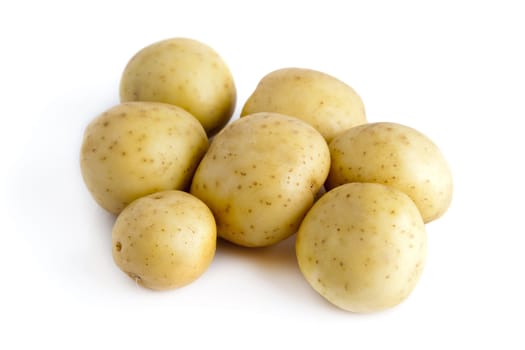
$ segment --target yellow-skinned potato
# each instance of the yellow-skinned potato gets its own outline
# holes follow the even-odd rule
[[[217,221],[219,236],[239,245],[253,247],[271,245],[284,239],[296,232],[302,218],[313,203],[315,196],[325,181],[329,168],[329,153],[327,145],[321,134],[308,124],[296,118],[273,113],[259,113],[237,120],[223,129],[213,140],[208,151],[199,166],[192,181],[191,192],[206,203],[214,214]]]
[[[316,202],[304,219],[299,229],[296,242],[296,251],[299,267],[307,281],[319,294],[338,307],[348,311],[362,313],[382,310],[397,305],[409,295],[418,281],[424,266],[426,255],[426,237],[425,226],[418,210],[410,198],[400,191],[384,185],[367,183],[353,183],[340,186],[328,192]]]
[[[139,197],[163,190],[184,189],[189,186],[193,174],[208,145],[206,133],[198,121],[190,114],[181,108],[167,104],[148,102],[127,102],[111,108],[92,121],[85,130],[81,151],[81,169],[83,178],[89,191],[100,206],[116,215],[127,205]]]
[[[234,111],[236,100],[236,90],[232,74],[223,59],[210,47],[195,40],[184,38],[172,38],[155,43],[142,49],[129,61],[122,75],[120,86],[120,93],[121,101],[149,101],[162,102],[176,105],[188,111],[199,120],[208,134],[214,134],[228,122]]]
[[[157,290],[174,289],[188,284],[203,274],[210,264],[214,256],[216,248],[216,228],[213,215],[206,205],[190,194],[180,191],[164,191],[143,197],[133,202],[120,213],[114,225],[112,232],[112,251],[114,260],[118,267],[141,285],[148,288]]]
[[[275,112],[297,117],[307,122],[316,128],[325,138],[329,142],[338,134],[354,126],[366,123],[365,109],[362,101],[358,94],[348,85],[332,76],[315,70],[298,68],[284,68],[270,73],[261,80],[253,93],[249,98],[242,109],[241,116],[248,115],[259,112]]]
[[[400,124],[381,122],[359,126],[351,129],[340,135],[330,143],[331,161],[330,173],[326,184],[328,189],[350,182],[369,182],[385,184],[396,188],[409,195],[418,207],[425,222],[427,223],[440,217],[448,208],[452,199],[453,184],[451,171],[444,157],[436,145],[427,137],[415,129]]]

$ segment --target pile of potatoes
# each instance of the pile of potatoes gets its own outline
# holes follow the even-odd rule
[[[310,69],[288,68],[277,70],[264,76],[244,105],[239,119],[229,123],[236,105],[236,89],[232,75],[222,58],[205,44],[187,38],[174,38],[155,43],[139,51],[125,67],[120,84],[120,103],[94,119],[85,130],[80,159],[82,175],[89,192],[100,206],[118,216],[112,231],[113,259],[120,269],[144,287],[159,290],[177,288],[192,282],[206,271],[215,255],[217,236],[244,247],[261,247],[275,244],[295,234],[298,266],[307,281],[319,294],[338,307],[353,312],[372,312],[395,306],[407,297],[416,285],[425,264],[426,244],[425,224],[440,217],[448,209],[452,195],[452,175],[445,159],[435,144],[423,134],[407,126],[389,122],[368,123],[361,98],[350,86],[330,75]]]

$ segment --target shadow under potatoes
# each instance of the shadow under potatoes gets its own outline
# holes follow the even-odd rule
[[[303,276],[298,265],[295,252],[295,246],[296,234],[272,246],[256,248],[249,248],[236,245],[223,239],[219,238],[217,242],[217,258],[233,261],[237,264],[244,264],[254,271],[270,289],[267,293],[272,293],[277,292],[282,294],[284,298],[295,303],[307,305],[312,303],[325,306],[331,308],[332,306],[328,303],[325,304],[322,299],[309,285]],[[238,284],[242,284],[241,280]]]

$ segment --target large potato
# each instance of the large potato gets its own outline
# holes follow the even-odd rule
[[[100,206],[113,213],[118,213],[130,202],[144,195],[164,190],[183,189],[189,186],[194,171],[208,146],[208,141],[205,131],[197,120],[187,112],[178,107],[166,104],[147,102],[131,102],[118,105],[110,109],[92,121],[85,130],[81,151],[81,172],[88,189]]]
[[[208,151],[198,167],[192,182],[191,193],[205,202],[213,212],[217,221],[219,236],[237,244],[250,247],[271,245],[295,233],[303,216],[313,203],[316,194],[325,181],[329,168],[329,149],[321,134],[308,124],[296,118],[273,113],[258,113],[248,117],[237,120],[223,129],[213,140]]]
[[[213,134],[225,125],[231,117],[235,108],[236,96],[236,90],[233,78],[225,62],[212,48],[200,42],[184,38],[174,38],[155,43],[142,49],[129,61],[122,75],[120,86],[120,93],[121,101],[153,101],[174,104],[187,110],[199,120],[208,134]]]
[[[332,76],[315,70],[295,68],[284,68],[270,73],[263,78],[245,104],[240,116],[252,114],[258,112],[275,112],[297,117],[307,122],[316,128],[325,138],[329,142],[338,134],[350,128],[367,122],[362,101],[358,94],[349,86]]]
[[[299,229],[296,244],[296,251],[299,267],[309,284],[320,294],[329,301],[342,309],[354,312],[372,312],[395,306],[407,297],[415,286],[422,272],[426,255],[426,234],[423,221],[418,210],[410,198],[400,191],[384,185],[367,183],[354,183],[342,185],[328,192],[316,202],[304,219]]]
[[[359,126],[351,129],[340,135],[330,143],[331,161],[331,168],[327,183],[327,189],[349,182],[368,182],[381,183],[397,188],[410,196],[419,209],[425,222],[429,222],[441,216],[447,209],[451,202],[453,187],[451,171],[444,157],[436,145],[427,137],[418,131],[403,125],[393,123],[381,122]]]
[[[137,282],[145,287],[158,290],[178,288],[195,280],[207,269],[214,256],[216,248],[216,228],[214,219],[212,214],[205,204],[190,194],[180,191],[164,191],[140,198],[132,203],[121,212],[116,221],[112,233],[112,251],[114,260],[118,267]]]

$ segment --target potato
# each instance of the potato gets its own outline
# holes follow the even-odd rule
[[[363,183],[353,183],[340,186],[328,192],[315,203],[304,219],[299,229],[296,242],[296,251],[299,267],[307,281],[316,291],[330,302],[345,310],[361,313],[377,311],[395,306],[405,299],[414,288],[422,272],[426,255],[426,235],[424,223],[417,208],[407,195],[395,189],[381,184]]]
[[[188,111],[199,120],[208,134],[212,135],[225,125],[232,116],[236,101],[236,90],[232,74],[223,59],[210,47],[200,42],[185,38],[174,38],[155,43],[142,49],[129,61],[122,75],[120,86],[120,93],[121,101],[152,101],[173,104],[183,108]]]
[[[261,80],[253,93],[249,98],[242,109],[241,116],[252,114],[258,112],[275,112],[297,117],[307,122],[316,128],[325,138],[329,142],[338,134],[350,128],[367,122],[362,101],[358,94],[349,86],[332,76],[315,70],[295,68],[284,68],[270,73]]]
[[[132,278],[139,284],[150,289],[160,290],[177,288],[190,283],[203,274],[210,264],[214,256],[216,248],[216,228],[214,218],[207,206],[201,201],[187,193],[180,191],[165,191],[146,196],[136,200],[122,211],[115,222],[112,232],[112,251],[114,260],[118,267]]]
[[[453,184],[451,171],[444,157],[436,145],[427,137],[418,131],[403,125],[393,123],[381,122],[359,126],[351,129],[340,135],[330,143],[331,161],[330,173],[326,184],[329,189],[348,182],[369,182],[385,184],[396,188],[409,195],[418,207],[425,222],[427,223],[440,217],[448,208],[452,199]]]
[[[184,189],[189,186],[194,171],[208,146],[208,141],[205,131],[197,120],[187,112],[178,107],[166,104],[147,102],[130,102],[118,105],[110,109],[92,121],[86,129],[81,149],[81,169],[83,178],[89,191],[100,206],[113,213],[117,214],[128,204],[139,197],[163,190]]]
[[[296,118],[273,113],[259,113],[237,120],[224,128],[213,140],[208,151],[199,166],[194,176],[190,192],[205,202],[213,212],[217,221],[219,236],[239,245],[251,247],[267,246],[283,240],[295,232],[307,210],[312,206],[315,196],[325,181],[329,168],[329,149],[323,137],[311,126]]]

